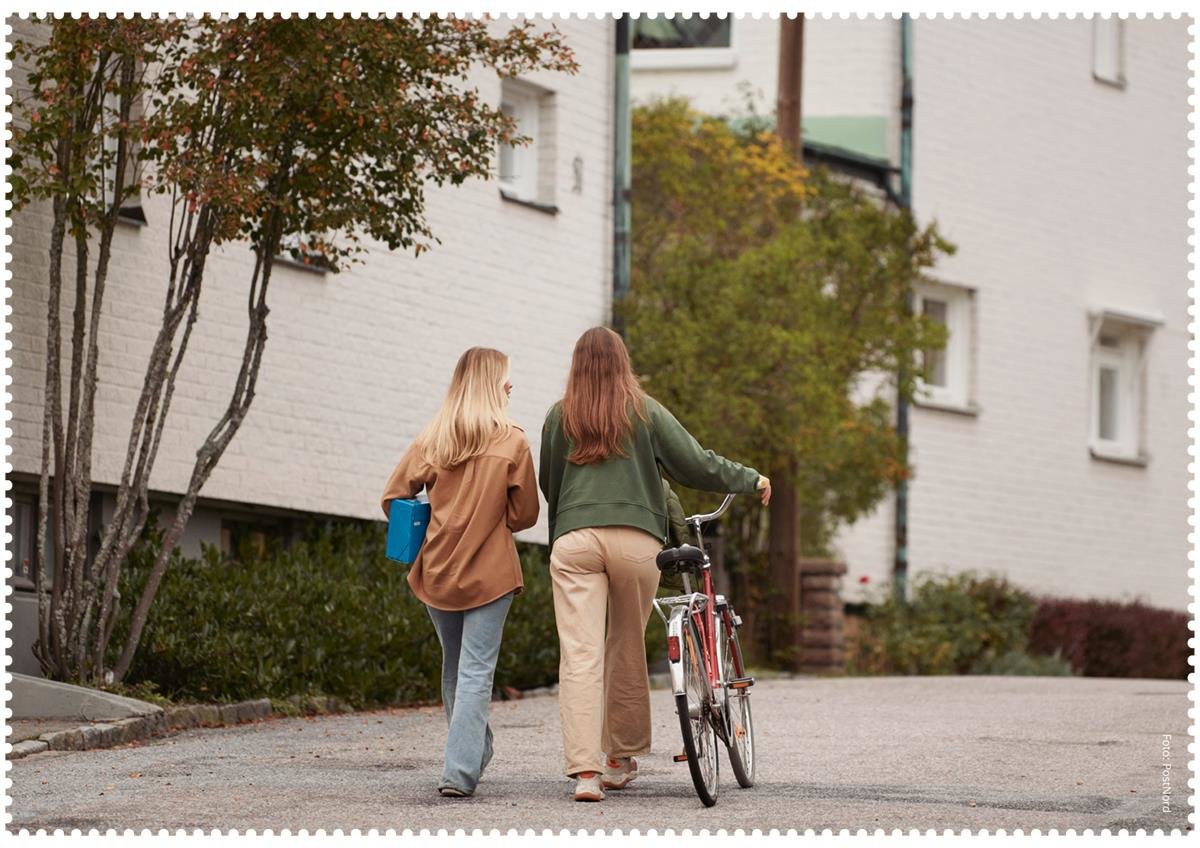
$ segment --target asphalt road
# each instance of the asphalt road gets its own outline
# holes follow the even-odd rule
[[[120,749],[39,754],[12,763],[8,829],[259,830],[420,829],[614,830],[816,829],[1024,830],[1189,829],[1187,682],[1060,678],[955,677],[762,680],[754,689],[759,784],[740,790],[724,760],[718,805],[704,809],[693,793],[686,765],[670,760],[680,744],[673,705],[667,691],[655,691],[655,745],[635,783],[598,804],[574,803],[562,772],[557,697],[549,696],[492,704],[497,754],[473,799],[442,799],[436,792],[446,727],[439,707],[305,719],[281,719],[229,729],[199,730]],[[1164,734],[1169,737],[1170,812],[1163,812]]]

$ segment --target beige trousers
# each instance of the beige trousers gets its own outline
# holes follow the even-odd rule
[[[556,620],[560,641],[559,701],[565,758],[565,772],[569,777],[584,771],[603,772],[604,756],[627,757],[649,753],[651,741],[651,718],[644,636],[660,576],[654,561],[662,542],[642,529],[620,526],[578,529],[564,534],[554,542],[550,562]]]

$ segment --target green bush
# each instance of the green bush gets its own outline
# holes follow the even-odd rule
[[[981,658],[971,668],[971,674],[1029,676],[1070,676],[1074,674],[1070,663],[1058,652],[1049,656],[1033,654],[1021,651],[1011,651],[999,656]]]
[[[1003,578],[966,572],[952,576],[921,574],[912,584],[910,602],[900,605],[885,584],[883,597],[869,606],[850,666],[854,672],[893,674],[965,674],[1013,653],[1024,653],[1036,601],[1031,595],[1011,585]]]
[[[177,699],[229,701],[262,697],[282,699],[292,695],[330,695],[357,707],[439,700],[441,650],[426,609],[413,595],[406,582],[407,569],[385,558],[383,525],[371,522],[338,521],[312,526],[296,544],[259,553],[246,549],[235,559],[225,558],[209,547],[200,559],[186,559],[176,553],[161,585],[126,683],[153,683],[162,694]],[[543,547],[520,545],[526,592],[516,598],[507,621],[495,685],[534,688],[557,680],[557,640]],[[122,580],[122,597],[133,599],[144,582],[162,534],[153,529],[131,557]]]

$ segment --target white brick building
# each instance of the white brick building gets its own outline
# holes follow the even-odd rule
[[[912,410],[909,571],[998,570],[1032,591],[1076,597],[1141,598],[1154,605],[1185,609],[1188,597],[1187,452],[1189,20],[1130,19],[1124,22],[1059,19],[913,20],[914,133],[913,205],[920,221],[935,220],[959,251],[935,271],[945,286],[924,292],[930,313],[945,314],[952,338],[930,399]],[[810,19],[806,24],[803,98],[806,138],[819,148],[847,150],[860,158],[899,163],[901,64],[899,20]],[[739,112],[745,84],[760,96],[759,111],[772,112],[777,85],[778,21],[747,18],[682,34],[701,46],[667,48],[672,35],[652,26],[633,56],[635,98],[674,93],[689,96],[701,110]],[[873,515],[842,533],[838,546],[849,567],[847,597],[861,597],[860,577],[875,583],[890,577],[894,553],[894,504],[889,498]]]
[[[183,547],[192,555],[202,542],[231,545],[241,533],[271,533],[310,513],[381,520],[378,497],[394,463],[440,402],[458,354],[471,345],[495,346],[511,355],[512,414],[527,430],[535,453],[543,415],[562,390],[573,344],[582,330],[608,319],[611,305],[612,255],[613,22],[570,19],[557,22],[581,67],[577,75],[539,73],[510,89],[491,73],[476,80],[483,95],[514,110],[536,146],[502,158],[500,179],[431,192],[427,216],[441,244],[418,258],[376,247],[348,273],[324,275],[298,266],[277,266],[271,283],[269,333],[256,399],[246,420],[204,490]],[[94,479],[110,488],[119,481],[130,419],[162,308],[167,211],[159,200],[147,200],[145,226],[122,226],[117,234],[103,317]],[[184,490],[197,448],[227,403],[245,334],[245,290],[251,266],[249,251],[233,245],[211,258],[196,329],[182,370],[152,485],[161,494]],[[15,217],[11,231],[12,447],[15,553],[28,557],[40,459],[44,369],[48,211],[34,206]],[[14,671],[33,671],[34,599],[18,578],[14,596]],[[111,495],[97,495],[97,513],[111,509]],[[545,541],[545,519],[527,536]],[[27,22],[13,20],[16,36],[29,31]]]

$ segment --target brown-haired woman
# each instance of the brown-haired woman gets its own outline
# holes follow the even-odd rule
[[[668,512],[660,468],[681,485],[714,492],[762,492],[762,504],[769,503],[770,482],[758,472],[702,448],[665,407],[642,392],[621,337],[608,328],[598,327],[586,331],[576,343],[564,396],[547,414],[541,438],[539,485],[547,498],[554,606],[560,641],[559,697],[567,776],[576,778],[575,800],[601,801],[604,788],[622,789],[638,775],[635,757],[649,752],[651,737],[649,687],[643,638],[660,576],[654,559],[668,537]]]

